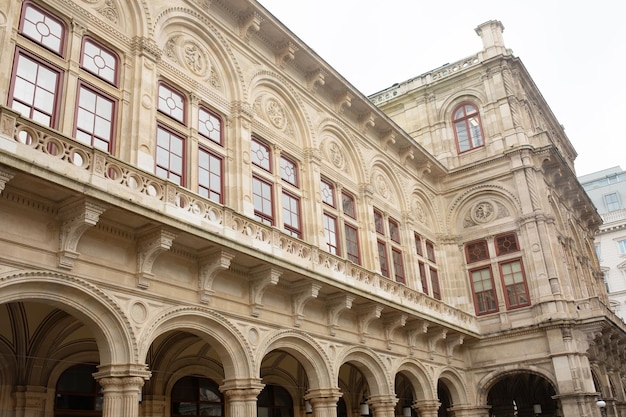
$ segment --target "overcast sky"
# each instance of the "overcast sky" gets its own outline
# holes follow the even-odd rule
[[[626,7],[621,0],[444,0],[259,0],[263,6],[366,96],[423,73],[474,54],[482,50],[482,41],[473,29],[487,20],[500,20],[503,25],[505,46],[521,59],[578,153],[575,165],[577,176],[583,175],[618,165],[626,170],[626,134],[620,122],[626,120]]]

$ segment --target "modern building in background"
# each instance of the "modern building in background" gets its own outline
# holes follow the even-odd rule
[[[618,166],[579,177],[579,180],[595,206],[603,221],[596,235],[595,242],[596,253],[600,261],[601,268],[609,296],[611,307],[623,321],[626,317],[626,172]]]
[[[475,54],[366,97],[255,0],[24,0],[0,2],[0,255],[0,417],[59,417],[74,416],[137,417],[217,416],[234,417],[395,417],[626,416],[626,325],[612,312],[593,244],[601,219],[574,173],[575,150],[521,62],[504,45],[502,23],[489,20],[476,28],[484,47]]]

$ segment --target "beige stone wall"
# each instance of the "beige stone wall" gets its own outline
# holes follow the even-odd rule
[[[54,415],[56,382],[73,364],[98,364],[96,378],[104,390],[103,416],[170,415],[172,387],[182,376],[197,375],[217,381],[224,396],[227,417],[255,414],[257,396],[265,383],[282,386],[292,395],[294,414],[304,415],[304,398],[314,405],[316,417],[336,415],[340,396],[351,416],[365,396],[377,416],[399,414],[406,400],[422,415],[435,415],[440,402],[456,416],[487,416],[491,389],[510,375],[534,375],[552,387],[556,398],[544,395],[549,413],[558,405],[565,416],[594,415],[595,392],[600,389],[615,411],[623,402],[621,351],[612,348],[624,340],[624,325],[610,313],[595,263],[590,260],[592,235],[598,220],[572,174],[573,150],[518,60],[505,51],[488,47],[453,75],[429,74],[427,88],[403,86],[402,94],[384,103],[363,96],[253,1],[169,1],[89,2],[50,0],[36,3],[65,23],[67,48],[60,57],[19,34],[21,1],[0,5],[2,20],[0,67],[0,303],[0,397],[0,415]],[[476,316],[463,245],[484,237],[493,250],[494,237],[506,232],[517,235],[529,290],[530,306],[508,310],[503,286],[497,278],[498,312]],[[252,162],[250,142],[253,135],[268,144],[276,167],[282,154],[293,158],[299,166],[303,239],[293,238],[280,226],[267,226],[255,220],[251,178],[258,170]],[[61,70],[63,82],[58,124],[49,129],[10,109],[12,62],[17,47],[28,51]],[[73,139],[77,88],[80,81],[92,83],[118,102],[114,148],[108,154]],[[328,252],[324,241],[322,177],[355,198],[361,266]],[[184,187],[153,175],[158,124],[175,130],[186,137]],[[474,99],[481,112],[486,146],[461,156],[457,153],[450,113],[457,104]],[[224,157],[224,204],[218,204],[198,195],[195,162],[201,145]],[[101,42],[119,57],[119,84],[111,85],[87,74],[80,66],[81,45],[85,36]],[[184,123],[177,122],[157,110],[159,82],[170,85],[183,94],[187,107]],[[382,277],[376,241],[382,240],[402,252],[406,283]],[[197,133],[197,110],[202,104],[223,118],[224,145],[215,145]],[[373,209],[399,224],[400,243],[377,234]],[[418,262],[438,271],[442,299],[421,285]],[[434,244],[436,262],[416,253],[414,233]],[[263,176],[274,180],[278,202],[282,185],[278,171]],[[395,391],[403,384],[410,384],[410,399]],[[276,205],[276,223],[282,226],[283,214]]]

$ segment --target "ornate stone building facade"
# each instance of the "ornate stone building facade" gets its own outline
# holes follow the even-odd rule
[[[626,172],[621,167],[616,166],[579,177],[580,182],[602,218],[603,222],[595,237],[595,247],[608,293],[611,308],[622,320],[626,319]]]
[[[597,399],[603,397],[609,416],[625,415],[624,324],[611,312],[592,241],[600,219],[573,172],[574,150],[520,61],[503,46],[502,25],[494,20],[477,27],[485,48],[475,55],[366,98],[254,0],[26,0],[0,3],[0,263],[0,416],[169,416],[286,417],[421,416],[600,416]]]

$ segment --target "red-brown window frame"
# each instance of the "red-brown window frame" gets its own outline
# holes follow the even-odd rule
[[[512,232],[508,233],[505,233],[497,235],[494,239],[494,244],[496,252],[496,256],[508,255],[509,254],[515,253],[520,251],[520,248],[518,238],[516,233]],[[514,242],[515,242],[515,249],[504,252],[501,252],[500,247],[499,243],[498,245],[498,240],[503,238],[507,238],[508,237],[512,237]]]
[[[111,49],[105,46],[100,42],[90,37],[84,36],[82,41],[81,48],[80,65],[81,69],[82,69],[100,80],[116,87],[120,86],[119,85],[119,77],[120,71],[119,67],[121,62],[118,54]],[[116,65],[114,73],[114,80],[110,81],[100,76],[84,66],[84,58],[85,54],[84,50],[86,42],[89,42],[93,44],[112,55],[114,57]]]
[[[63,91],[64,74],[63,70],[53,65],[49,62],[40,58],[36,55],[20,47],[16,47],[14,55],[9,94],[8,106],[11,107],[14,100],[14,94],[17,65],[19,60],[19,56],[22,55],[53,72],[55,72],[58,76],[58,81],[54,95],[55,95],[52,114],[50,116],[50,125],[47,127],[58,128],[61,100],[61,91]],[[35,107],[31,104],[31,114],[25,117],[32,119],[32,111]]]
[[[262,223],[266,224],[265,221],[268,221],[272,227],[275,223],[275,213],[274,184],[271,182],[257,175],[252,175],[253,187],[253,206],[254,204],[254,180],[258,181],[269,186],[270,190],[269,193],[271,198],[270,202],[271,210],[271,215],[261,211],[254,207],[254,213],[256,217],[260,218]]]
[[[76,139],[78,128],[78,114],[80,99],[81,87],[82,87],[112,102],[113,105],[111,121],[111,138],[108,144],[108,152],[112,154],[115,147],[117,117],[118,99],[106,93],[100,89],[84,81],[79,79],[78,82],[76,94],[74,122],[73,129],[73,135]],[[96,147],[93,142],[93,138],[96,133],[91,133],[92,138],[91,143],[91,147]]]
[[[358,228],[348,223],[344,222],[344,234],[346,250],[346,257],[351,261],[359,265],[361,264],[360,251],[360,246],[358,232]],[[349,249],[350,245],[347,243],[349,242],[348,237],[347,229],[353,230],[356,238],[355,245],[357,250],[356,254],[351,252]]]
[[[300,184],[299,165],[295,159],[287,155],[281,154],[279,160],[280,168],[279,166],[281,180],[294,187],[299,188]],[[294,173],[295,180],[293,182],[287,179],[283,175],[282,168],[282,163],[283,159],[293,165]]]
[[[221,146],[223,146],[224,138],[223,139],[224,134],[223,129],[223,120],[221,116],[215,112],[211,110],[206,106],[202,105],[198,105],[198,123],[200,123],[200,111],[204,111],[218,120],[220,125],[219,132],[219,138],[217,141],[205,134],[201,132],[199,125],[198,128],[198,134],[204,138],[208,139],[208,140]]]
[[[429,293],[428,277],[426,271],[426,266],[424,262],[419,261],[418,264],[419,271],[423,294],[424,293],[428,295]]]
[[[282,194],[287,196],[296,201],[297,207],[298,223],[299,223],[298,227],[294,227],[293,225],[286,223],[285,219],[283,214],[283,228],[290,233],[289,234],[293,236],[301,239],[303,235],[302,228],[302,217],[301,202],[300,197],[284,189],[283,188]],[[283,212],[285,211],[285,208],[281,201]]]
[[[503,290],[503,294],[506,304],[507,310],[512,310],[529,306],[531,303],[528,285],[527,279],[526,278],[524,266],[521,258],[516,258],[512,259],[508,259],[504,261],[498,263],[498,268],[502,285]],[[515,305],[511,305],[507,289],[511,285],[507,286],[505,283],[502,269],[502,265],[514,263],[519,261],[522,276],[525,293],[527,299],[526,303]]]
[[[187,124],[187,113],[188,103],[187,96],[180,90],[174,87],[170,84],[164,81],[160,81],[157,86],[157,111],[170,119],[174,121],[182,124],[186,126]],[[165,88],[176,94],[180,95],[182,102],[182,115],[181,120],[166,112],[159,107],[158,102],[161,98],[160,91],[161,87]]]
[[[339,224],[337,216],[334,215],[325,211],[323,214],[324,222],[325,240],[328,250],[328,252],[335,255],[340,256],[341,252],[341,244],[340,246],[341,241],[339,231]],[[326,219],[332,220],[334,227],[334,245],[332,244],[333,242],[329,242],[328,237],[326,234],[327,229],[326,226]]]
[[[485,140],[479,108],[474,103],[468,102],[463,102],[455,107],[452,112],[452,126],[454,131],[458,154],[477,149],[485,146]],[[461,150],[456,124],[461,122],[464,123],[468,133],[468,137],[469,149]],[[471,132],[471,128],[469,125],[469,119],[475,116],[477,118],[482,142],[480,145],[475,146],[472,139]],[[455,115],[461,107],[463,110],[463,116],[459,118],[455,118]],[[467,113],[465,107],[470,106],[475,110],[471,113]]]
[[[400,249],[393,247],[391,249],[393,268],[396,282],[399,282],[405,284],[406,280],[403,261],[402,252]]]
[[[170,134],[175,136],[181,139],[183,148],[182,151],[181,182],[178,186],[185,187],[188,179],[187,176],[187,137],[179,132],[161,123],[157,123],[157,137],[159,129],[166,131]],[[157,155],[158,145],[155,145],[155,175],[157,170],[158,164],[158,159]],[[165,171],[170,172],[172,171],[169,168]],[[171,178],[170,181],[175,182]],[[163,178],[162,175],[158,177]],[[169,179],[169,176],[166,178]]]
[[[267,172],[272,173],[273,171],[273,163],[272,150],[269,144],[253,135],[250,143],[255,143],[264,148],[267,152],[268,166],[266,167],[256,162],[254,157],[251,157],[251,161],[253,165]]]
[[[426,240],[425,244],[426,248],[426,252],[427,258],[430,262],[436,263],[436,258],[435,254],[434,243],[429,240]]]
[[[470,284],[474,302],[475,311],[477,316],[485,315],[494,313],[499,311],[498,302],[498,298],[492,269],[490,264],[484,266],[475,268],[468,270]],[[483,270],[488,271],[492,287],[490,291],[494,298],[494,309],[482,311],[479,310],[478,294],[476,292],[474,286],[474,282],[472,277],[472,273],[477,271],[481,271]],[[479,293],[485,293],[488,291],[482,291]]]
[[[322,188],[321,192],[322,202],[327,205],[331,207],[336,208],[336,195],[334,184],[330,181],[322,177],[320,182],[326,186],[329,191],[330,189],[330,197],[332,198],[332,202],[327,201],[327,200],[324,196],[324,191]]]
[[[384,277],[390,278],[390,274],[389,261],[387,251],[387,247],[385,242],[377,239],[377,250],[379,261],[381,271],[381,275],[386,276]],[[382,252],[380,251],[382,247]]]
[[[478,240],[466,243],[464,246],[466,258],[466,263],[469,264],[477,262],[485,261],[490,259],[489,253],[489,249],[486,240],[482,239],[483,240]],[[473,256],[470,251],[471,248],[479,244],[483,246],[485,255],[483,258],[479,258],[473,259]]]
[[[220,160],[220,189],[218,194],[219,196],[219,201],[216,201],[220,204],[223,204],[224,200],[224,157],[212,151],[208,148],[204,146],[198,146],[198,153],[205,153],[216,158]],[[207,190],[208,194],[209,195],[204,197],[212,201],[214,201],[211,197],[211,192],[215,193],[216,191],[210,188],[201,185],[199,171],[198,173],[198,182],[197,186],[199,195],[201,189]],[[198,160],[198,171],[202,168]],[[210,182],[210,173],[209,171],[209,184]]]
[[[432,294],[433,298],[440,300],[442,299],[441,290],[439,279],[438,270],[432,266],[428,269],[430,269],[430,276],[432,288]]]
[[[66,50],[68,26],[63,20],[48,10],[31,1],[26,0],[23,4],[20,14],[20,20],[18,29],[18,33],[25,38],[53,53],[65,59]],[[27,34],[23,32],[25,17],[25,12],[28,7],[31,7],[46,15],[51,19],[57,21],[62,27],[62,36],[60,42],[60,50],[57,51],[31,37]]]

